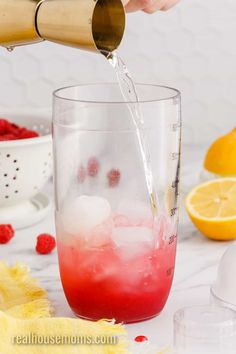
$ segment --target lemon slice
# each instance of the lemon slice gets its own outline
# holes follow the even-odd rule
[[[197,186],[187,195],[185,202],[186,209],[190,217],[194,224],[203,234],[209,238],[217,240],[231,240],[236,238],[236,178],[222,178],[220,179],[212,180]]]

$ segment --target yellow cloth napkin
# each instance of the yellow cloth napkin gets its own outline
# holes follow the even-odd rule
[[[0,353],[3,354],[88,354],[123,354],[128,353],[126,337],[126,331],[122,325],[115,325],[110,322],[102,320],[97,322],[93,322],[79,319],[61,318],[44,318],[26,320],[18,319],[10,316],[0,311]],[[96,341],[110,340],[114,341],[117,335],[117,343],[101,345],[102,344],[90,345],[91,341]],[[77,342],[82,344],[90,340],[89,344],[84,345],[78,344],[72,344]],[[57,340],[60,341],[58,344],[47,344]],[[71,343],[70,345],[65,345],[59,343]],[[45,345],[40,343],[48,343]]]
[[[50,317],[54,311],[47,298],[47,292],[42,288],[38,286],[37,281],[30,276],[29,269],[26,265],[18,264],[10,267],[4,262],[0,262],[0,311],[3,311],[15,317],[24,319],[31,318]]]
[[[127,334],[125,328],[121,325],[104,320],[93,322],[80,319],[62,318],[50,318],[52,312],[52,308],[48,300],[46,291],[37,285],[37,281],[30,276],[28,266],[17,264],[11,267],[7,266],[4,262],[0,262],[0,354],[79,354],[125,354],[130,352],[127,349]]]

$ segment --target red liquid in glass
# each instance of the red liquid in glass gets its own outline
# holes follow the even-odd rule
[[[114,319],[118,322],[135,322],[144,320],[155,316],[161,312],[167,300],[171,286],[174,272],[176,245],[176,239],[174,235],[171,239],[167,239],[159,244],[158,248],[152,247],[148,244],[144,242],[136,246],[134,245],[132,249],[123,247],[115,247],[111,241],[104,246],[100,247],[89,247],[82,243],[78,240],[72,244],[66,244],[62,242],[58,242],[59,261],[61,278],[65,294],[69,304],[76,315],[87,319],[98,320],[102,318],[110,319]]]

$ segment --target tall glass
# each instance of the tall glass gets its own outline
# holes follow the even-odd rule
[[[139,106],[143,120],[142,127],[138,132],[131,115],[131,107],[135,108],[135,102],[124,103],[117,84],[91,84],[59,89],[54,94],[54,105],[53,122],[55,171],[56,221],[60,275],[66,297],[74,313],[80,317],[94,320],[105,318],[115,319],[126,323],[140,321],[153,317],[161,312],[168,298],[174,274],[178,220],[178,190],[180,159],[181,121],[180,112],[180,93],[174,89],[151,85],[137,85],[138,94],[140,101]],[[148,158],[149,170],[152,178],[156,199],[156,207],[154,211],[147,183],[147,173],[145,169],[138,136],[142,138]]]

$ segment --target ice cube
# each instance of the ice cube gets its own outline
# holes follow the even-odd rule
[[[154,237],[151,229],[144,227],[134,227],[117,227],[113,229],[112,235],[112,239],[115,245],[115,246],[119,248],[119,254],[121,258],[125,261],[129,261],[134,258],[138,256],[142,255],[150,251],[154,243]]]
[[[113,221],[111,217],[110,219],[108,219],[103,223],[98,225],[94,228],[91,231],[87,236],[86,238],[87,242],[87,245],[90,247],[102,247],[108,244],[111,240],[112,231],[113,227]]]
[[[152,216],[150,205],[138,200],[133,200],[125,199],[127,200],[122,200],[119,204],[117,210],[118,214],[120,214],[126,216],[134,226],[142,225],[141,224],[144,219],[150,219]]]
[[[129,219],[125,216],[120,214],[117,214],[113,216],[114,226],[117,227],[126,227],[131,226]]]
[[[91,196],[83,195],[78,197],[65,206],[62,213],[62,221],[64,230],[74,235],[90,232],[93,228],[102,223],[109,218],[111,212],[111,208],[109,203],[107,199],[96,196]]]
[[[152,229],[144,227],[118,227],[113,229],[112,236],[113,241],[117,247],[127,246],[128,247],[142,243],[147,243],[145,244],[151,245],[153,241],[153,236]]]

